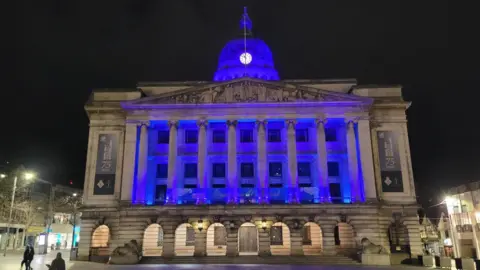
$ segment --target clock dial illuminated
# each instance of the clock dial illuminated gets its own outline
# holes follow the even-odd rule
[[[240,61],[242,64],[247,65],[252,61],[252,55],[250,53],[246,52],[240,55]]]

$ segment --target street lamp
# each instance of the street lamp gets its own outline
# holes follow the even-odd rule
[[[0,179],[3,179],[7,177],[8,176],[4,174],[0,174]]]
[[[77,196],[77,193],[73,193],[72,196],[75,197]]]
[[[15,175],[14,180],[12,191],[11,203],[10,207],[8,223],[7,224],[7,236],[6,234],[7,240],[10,240],[10,226],[11,226],[13,210],[14,206],[15,196],[17,185],[17,179],[18,179],[17,175]],[[35,174],[27,172],[23,175],[26,180],[29,180],[33,178]],[[4,251],[4,256],[6,256],[8,246],[6,244]],[[2,174],[1,178],[5,178],[7,176],[3,174]]]

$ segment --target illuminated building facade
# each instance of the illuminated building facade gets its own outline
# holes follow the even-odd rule
[[[444,239],[444,246],[450,248],[450,250],[445,249],[457,258],[470,258],[474,257],[478,258],[480,254],[480,199],[480,182],[474,182],[466,185],[456,187],[449,190],[448,195],[445,200],[448,212],[448,219],[439,227],[445,231],[443,232],[449,234]]]
[[[375,243],[389,247],[388,229],[395,214],[402,213],[400,222],[408,228],[408,252],[414,255],[422,253],[405,112],[410,103],[403,100],[400,87],[360,86],[353,80],[281,80],[275,68],[271,51],[264,41],[253,38],[251,21],[245,12],[240,23],[243,36],[228,43],[220,54],[218,68],[211,81],[140,83],[136,89],[95,89],[86,105],[90,123],[87,165],[84,192],[85,199],[78,257],[85,258],[90,254],[101,256],[132,239],[142,242],[145,256],[165,256],[307,255],[355,253],[361,239],[365,236]]]

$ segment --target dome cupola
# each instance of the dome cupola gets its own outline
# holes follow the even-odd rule
[[[274,67],[274,64],[272,54],[268,46],[263,40],[253,37],[252,28],[252,22],[249,17],[246,8],[244,8],[244,12],[240,21],[241,36],[228,42],[222,50],[220,54],[217,71],[214,76],[214,81],[225,81],[232,80],[237,78],[246,77],[256,78],[266,80],[279,80],[278,74]]]

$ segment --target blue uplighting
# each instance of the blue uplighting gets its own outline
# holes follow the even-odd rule
[[[214,76],[214,81],[226,81],[243,77],[248,77],[266,80],[278,80],[280,79],[277,72],[274,67],[273,56],[268,46],[263,40],[253,37],[251,30],[252,28],[252,23],[245,9],[244,13],[240,22],[241,37],[232,40],[227,43],[221,52],[219,57],[218,68]],[[240,61],[240,57],[243,53],[247,53],[251,55],[251,60],[244,64]]]

